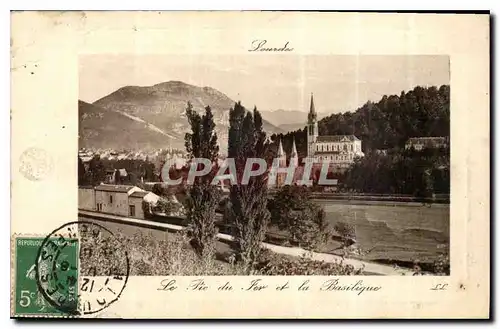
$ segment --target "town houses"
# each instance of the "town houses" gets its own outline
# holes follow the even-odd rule
[[[89,162],[96,156],[103,160],[115,161],[126,160],[135,160],[148,161],[158,165],[167,159],[183,159],[185,155],[184,151],[177,149],[167,148],[169,149],[145,150],[120,150],[97,148],[81,148],[77,154],[87,168]]]

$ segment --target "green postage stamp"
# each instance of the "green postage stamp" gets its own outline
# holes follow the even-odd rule
[[[46,238],[42,237],[15,237],[14,258],[15,273],[12,303],[15,317],[29,316],[59,316],[71,314],[59,305],[76,305],[78,290],[78,239],[63,241],[55,237]],[[40,260],[37,267],[37,257],[40,252]],[[44,293],[54,298],[45,298]],[[59,303],[55,305],[51,300],[54,300]]]
[[[57,317],[88,316],[100,312],[118,300],[127,282],[129,271],[129,261],[125,248],[110,230],[96,223],[83,221],[77,221],[64,224],[56,229],[45,237],[27,236],[15,236],[12,242],[13,255],[12,264],[14,268],[12,280],[11,299],[11,317]]]

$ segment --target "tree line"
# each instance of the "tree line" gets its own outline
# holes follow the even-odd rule
[[[386,154],[370,151],[364,157],[356,159],[354,163],[339,179],[341,183],[340,189],[350,192],[356,192],[380,194],[403,194],[426,198],[431,197],[435,194],[450,194],[450,176],[449,149],[443,148],[441,149],[427,149],[422,151],[408,150],[390,152]]]

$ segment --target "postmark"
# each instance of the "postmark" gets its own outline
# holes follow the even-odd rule
[[[51,306],[64,314],[80,316],[97,313],[108,307],[118,300],[126,285],[129,273],[129,260],[125,248],[112,232],[103,226],[92,222],[78,221],[65,224],[55,230],[46,237],[40,246],[36,257],[35,276],[39,292]],[[78,257],[71,259],[64,256],[66,251],[74,242],[78,247]]]
[[[34,147],[30,147],[23,152],[20,157],[19,162],[20,160],[19,170],[23,175],[26,179],[33,181],[38,181],[42,180],[49,175],[52,169],[53,165],[52,157],[50,155],[46,150],[39,148]]]

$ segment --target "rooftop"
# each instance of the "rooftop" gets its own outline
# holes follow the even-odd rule
[[[447,141],[448,139],[448,137],[413,137],[408,139],[409,142],[422,141]]]
[[[317,155],[326,154],[330,155],[331,154],[345,154],[343,153],[347,154],[347,152],[335,151],[315,151],[314,153]]]
[[[142,198],[151,192],[140,191],[136,191],[134,192],[129,196],[131,197]]]
[[[131,190],[135,186],[125,185],[112,185],[102,184],[94,188],[98,191],[104,191],[113,192],[126,193]]]
[[[316,141],[320,143],[323,142],[340,142],[344,140],[351,141],[359,141],[359,140],[356,136],[352,135],[331,135],[329,136],[318,136],[316,140]]]

